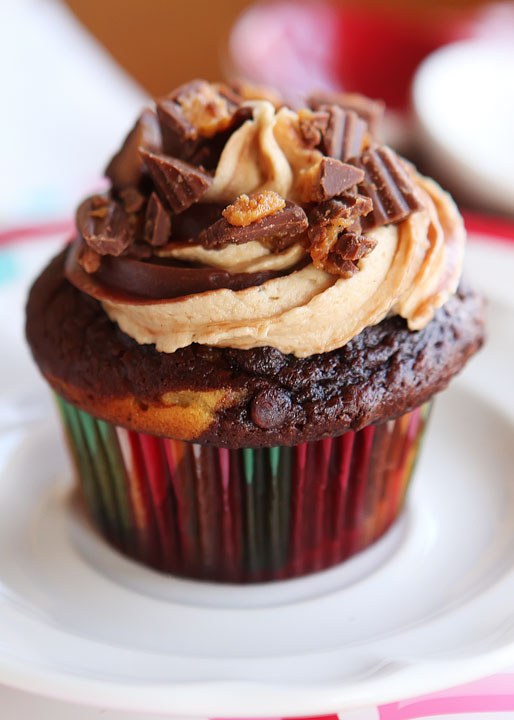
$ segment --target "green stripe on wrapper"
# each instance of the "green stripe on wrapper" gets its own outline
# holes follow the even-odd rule
[[[301,576],[336,564],[373,543],[389,528],[401,511],[430,408],[429,403],[397,419],[332,438],[291,447],[230,450],[154,437],[110,425],[57,398],[69,445],[90,515],[104,536],[131,557],[165,572],[194,578],[241,583]]]

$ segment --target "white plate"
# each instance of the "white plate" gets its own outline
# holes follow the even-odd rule
[[[514,663],[514,473],[514,390],[511,362],[514,339],[514,302],[510,286],[499,292],[494,267],[499,263],[514,270],[514,253],[509,249],[486,245],[472,249],[470,267],[497,293],[491,304],[489,346],[439,400],[407,511],[395,528],[376,546],[341,567],[308,578],[265,586],[240,588],[169,579],[126,560],[105,546],[83,517],[73,495],[69,468],[54,417],[40,385],[22,372],[12,381],[13,357],[2,354],[2,404],[0,444],[0,682],[57,698],[106,707],[197,716],[263,716],[319,714],[384,702],[435,690],[482,676]],[[19,313],[7,312],[10,298],[20,294],[21,285],[0,291],[1,320],[11,351],[19,355]],[[20,422],[12,402],[25,376],[24,407],[30,409],[29,422]]]
[[[514,162],[514,143],[512,139],[512,128],[514,124],[514,46],[507,40],[469,40],[442,47],[424,60],[417,71],[413,85],[413,102],[420,133],[420,148],[426,153],[426,161],[448,185],[472,206],[489,207],[493,210],[512,214],[514,202],[514,183],[512,177]]]

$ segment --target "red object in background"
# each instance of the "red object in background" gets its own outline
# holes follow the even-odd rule
[[[437,47],[466,36],[466,31],[459,23],[442,21],[442,15],[386,10],[351,8],[337,8],[339,44],[333,49],[337,76],[346,90],[361,92],[371,97],[383,99],[389,107],[399,110],[403,109],[409,104],[411,82],[415,71],[420,62]]]
[[[256,83],[274,85],[288,97],[297,96],[315,88],[333,88],[359,92],[385,100],[388,106],[397,110],[405,110],[409,104],[411,80],[420,62],[434,50],[445,44],[462,39],[476,37],[507,39],[514,43],[514,2],[502,2],[485,5],[477,9],[424,9],[374,8],[353,4],[343,5],[327,2],[297,2],[286,0],[280,2],[263,2],[254,4],[240,16],[232,31],[229,46],[229,60],[235,74]]]

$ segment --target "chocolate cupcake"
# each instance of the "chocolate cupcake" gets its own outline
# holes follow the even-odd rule
[[[338,563],[371,544],[387,530],[401,511],[432,401],[483,343],[483,310],[480,298],[459,283],[465,242],[464,224],[450,196],[379,141],[382,104],[354,95],[316,96],[298,111],[242,89],[195,80],[146,109],[105,171],[112,184],[108,193],[87,198],[77,211],[77,234],[34,283],[27,306],[27,337],[37,364],[54,391],[87,507],[97,527],[121,551],[155,568],[178,575],[219,581],[250,582],[300,576]]]

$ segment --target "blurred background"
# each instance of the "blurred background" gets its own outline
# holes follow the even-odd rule
[[[67,4],[88,30],[92,32],[119,63],[152,95],[162,94],[189,78],[200,76],[213,80],[221,77],[226,70],[225,57],[230,30],[241,13],[252,4],[247,0],[199,0],[180,2],[168,0],[67,0]],[[448,2],[441,0],[361,0],[353,3],[340,0],[333,5],[342,20],[346,9],[347,21],[351,11],[353,24],[357,14],[363,17],[383,16],[386,7],[391,16],[407,20],[414,15],[426,22],[428,15],[440,19],[441,42],[446,28],[448,40],[452,37],[451,27],[444,28],[450,15],[455,23],[459,16],[465,16],[467,11],[481,7],[480,0],[455,0]],[[430,32],[420,38],[420,51],[430,49]],[[294,14],[290,14],[288,31],[294,34]],[[277,9],[293,4],[277,2],[273,3]],[[273,32],[270,26],[258,28],[265,33]],[[362,56],[354,58],[356,67],[362,60]],[[273,12],[271,7],[269,17],[272,24]],[[316,2],[318,9],[326,3]],[[294,3],[304,7],[307,3]]]
[[[0,3],[0,54],[4,111],[0,119],[0,130],[3,140],[0,185],[0,233],[24,225],[45,222],[69,222],[78,199],[101,184],[102,171],[145,102],[194,77],[238,79],[277,86],[293,102],[313,88],[334,88],[361,92],[388,102],[385,140],[449,187],[464,208],[512,218],[514,211],[514,138],[514,3],[471,0],[387,0],[315,2],[286,0],[251,3],[245,0],[202,1],[138,0],[5,0]]]

